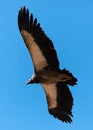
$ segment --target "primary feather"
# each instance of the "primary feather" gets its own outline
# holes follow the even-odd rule
[[[22,7],[20,11],[19,12],[18,19],[18,23],[21,34],[31,55],[32,57],[32,59],[34,63],[35,69],[37,69],[39,65],[41,67],[40,69],[48,65],[52,66],[53,67],[57,67],[57,68],[59,67],[59,63],[56,52],[53,45],[52,41],[48,38],[40,26],[40,25],[41,24],[37,23],[37,19],[35,18],[34,20],[32,13],[29,18],[29,13],[28,9],[26,10],[25,6],[23,9]]]

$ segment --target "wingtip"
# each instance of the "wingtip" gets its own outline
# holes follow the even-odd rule
[[[20,11],[26,10],[26,7],[25,6],[21,6]]]
[[[61,111],[60,112],[58,108],[51,108],[53,109],[49,109],[49,113],[55,117],[56,118],[57,118],[63,122],[68,123],[72,123],[73,122],[71,118],[72,116],[73,118],[73,115],[69,115],[69,114],[65,112],[65,113]]]
[[[18,15],[18,23],[19,29],[20,31],[24,30],[28,30],[26,29],[30,30],[28,29],[29,27],[29,12],[28,8],[27,8],[24,6],[20,8]]]

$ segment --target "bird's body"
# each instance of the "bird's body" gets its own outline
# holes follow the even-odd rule
[[[35,72],[31,79],[26,83],[28,84],[37,83],[41,83],[46,94],[46,95],[48,106],[49,113],[61,120],[61,121],[66,122],[72,122],[71,115],[72,117],[72,111],[73,99],[70,91],[68,87],[68,85],[70,85],[72,86],[76,84],[77,80],[67,69],[60,70],[59,66],[59,62],[57,56],[57,54],[54,48],[54,46],[52,42],[46,35],[40,26],[40,25],[41,24],[37,23],[37,19],[33,19],[33,15],[31,14],[29,17],[29,11],[24,7],[19,11],[18,20],[19,29],[22,36],[28,49],[32,59],[34,66],[34,72]]]

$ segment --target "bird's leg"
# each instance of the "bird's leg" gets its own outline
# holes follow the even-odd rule
[[[28,80],[26,84],[29,85],[27,84],[39,83],[38,80],[37,75],[35,74],[31,77],[32,78]]]

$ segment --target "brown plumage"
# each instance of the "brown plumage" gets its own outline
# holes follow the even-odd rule
[[[77,80],[67,69],[60,70],[59,66],[59,62],[57,56],[54,46],[52,42],[47,36],[40,26],[40,23],[38,23],[36,18],[34,19],[32,14],[29,15],[29,10],[24,7],[20,9],[18,16],[18,24],[20,32],[27,47],[31,56],[34,66],[34,70],[35,74],[32,77],[27,83],[28,84],[37,83],[41,83],[44,90],[45,91],[47,100],[49,113],[53,115],[54,117],[59,119],[64,122],[69,123],[73,122],[72,121],[71,116],[72,118],[72,113],[73,99],[72,95],[69,89],[68,85],[70,85],[72,86],[76,84]]]

